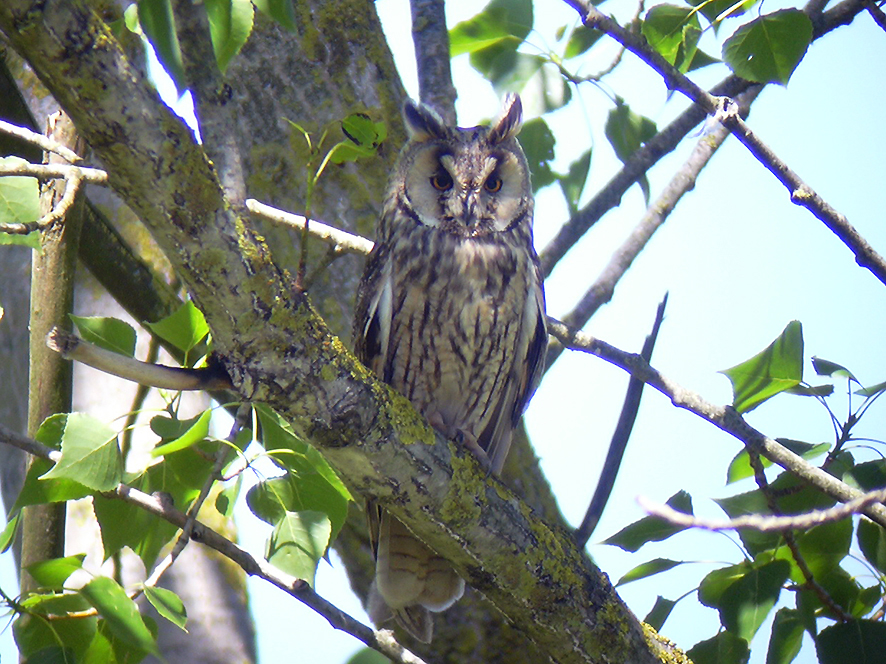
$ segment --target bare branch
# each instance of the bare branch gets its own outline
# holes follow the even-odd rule
[[[632,376],[629,383],[624,402],[594,494],[582,522],[573,535],[580,547],[584,547],[595,529],[610,497],[620,466],[640,405],[644,382]],[[647,337],[640,356],[649,363],[663,318],[668,297],[666,293],[658,307],[652,331]]]
[[[449,38],[445,19],[444,0],[410,0],[412,19],[412,32],[415,50],[420,96],[422,102],[431,106],[439,113],[446,123],[452,125],[456,124],[455,100],[457,92],[452,82],[450,63]]]
[[[44,230],[57,223],[63,221],[74,204],[82,182],[78,168],[68,172],[64,178],[65,182],[64,193],[48,212],[35,221],[26,223],[0,224],[0,232],[16,235],[25,235],[38,230]]]
[[[595,355],[623,369],[668,397],[675,406],[690,411],[741,441],[746,445],[826,494],[844,503],[858,498],[864,494],[824,471],[810,464],[782,445],[752,427],[730,406],[717,406],[706,401],[698,394],[684,388],[661,374],[638,355],[625,352],[599,339],[581,332],[573,333],[561,322],[548,317],[548,332],[569,348]],[[878,524],[886,527],[886,507],[878,504],[870,504],[861,509],[863,513]]]
[[[66,359],[75,360],[104,372],[142,385],[178,391],[201,390],[220,390],[231,389],[231,382],[220,366],[212,365],[203,369],[188,369],[141,362],[133,358],[101,348],[59,328],[53,328],[47,336],[46,343],[49,348],[59,353]]]
[[[13,124],[0,120],[0,131],[11,135],[34,144],[44,151],[54,153],[62,157],[71,164],[76,164],[83,159],[75,152],[47,136]]]
[[[865,4],[866,8],[878,26],[886,32],[886,13],[872,0],[865,0]]]
[[[55,163],[49,164],[34,164],[25,162],[20,164],[0,166],[0,176],[28,176],[40,179],[53,179],[70,178],[75,172],[81,180],[91,184],[102,185],[108,185],[108,177],[106,172],[100,169]]]
[[[868,269],[886,286],[886,261],[867,242],[845,218],[825,201],[780,159],[774,153],[747,125],[739,115],[736,103],[729,97],[711,95],[669,63],[640,36],[627,30],[589,3],[574,1],[569,3],[578,9],[585,25],[605,32],[638,57],[661,76],[669,89],[680,91],[708,114],[713,116],[728,128],[736,137],[789,191],[792,202],[806,208],[829,228],[854,254],[859,265]],[[858,8],[863,8],[859,1]]]
[[[638,496],[637,502],[648,514],[662,519],[676,526],[716,531],[747,529],[763,532],[780,532],[794,530],[804,530],[820,525],[842,520],[855,514],[859,514],[868,506],[886,501],[886,489],[878,489],[864,494],[848,502],[829,509],[812,511],[804,514],[785,516],[777,516],[754,514],[726,520],[710,520],[698,518],[678,511],[666,505],[657,504],[642,496]]]
[[[362,237],[333,227],[311,219],[308,231],[310,235],[334,246],[336,251],[366,255],[370,252],[373,246],[372,241]],[[252,213],[273,221],[286,224],[300,230],[305,228],[305,217],[282,211],[262,203],[254,199],[247,199],[245,203],[248,210]]]

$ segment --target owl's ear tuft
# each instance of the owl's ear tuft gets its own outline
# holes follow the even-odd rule
[[[439,115],[430,107],[412,100],[407,100],[404,106],[403,114],[409,137],[415,140],[425,140],[431,138],[444,138],[448,135],[445,125]]]
[[[489,130],[488,139],[491,144],[499,143],[516,136],[520,131],[522,124],[522,104],[519,96],[515,93],[509,93],[505,98],[503,102],[501,111],[491,125]]]

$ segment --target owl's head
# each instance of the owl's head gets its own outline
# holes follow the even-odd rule
[[[508,230],[522,223],[531,225],[532,211],[532,193],[526,159],[516,137],[522,125],[522,106],[518,95],[510,94],[505,98],[501,112],[488,127],[459,128],[447,126],[435,112],[426,106],[408,100],[403,112],[410,139],[401,153],[397,177],[401,200],[409,209],[410,216],[419,223],[464,237],[475,237]]]

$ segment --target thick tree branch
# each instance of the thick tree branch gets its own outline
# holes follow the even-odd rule
[[[294,292],[287,277],[274,265],[266,248],[227,202],[202,149],[128,63],[104,23],[78,3],[62,3],[45,12],[25,0],[9,0],[0,6],[0,26],[74,120],[108,170],[110,184],[141,217],[170,259],[212,328],[214,342],[242,399],[268,403],[289,420],[298,435],[318,447],[352,487],[377,500],[444,556],[554,662],[598,661],[600,652],[616,661],[654,662],[662,646],[645,632],[602,575],[577,548],[566,533],[545,526],[495,478],[487,477],[468,451],[435,435],[404,398],[374,379],[329,332],[304,295]]]
[[[410,0],[412,20],[412,30],[419,83],[420,100],[434,108],[448,125],[457,125],[455,108],[456,90],[452,82],[450,63],[449,38],[446,25],[444,6],[444,0]]]
[[[638,57],[661,76],[669,89],[681,92],[703,110],[726,126],[747,149],[783,184],[790,194],[792,202],[806,208],[829,228],[853,253],[859,265],[868,269],[886,286],[886,260],[875,251],[842,214],[833,208],[782,161],[748,126],[740,116],[737,105],[732,99],[708,93],[667,61],[647,43],[642,36],[622,27],[613,19],[605,15],[590,3],[578,0],[570,0],[570,4],[578,10],[584,24],[589,27],[603,31]],[[847,0],[855,5],[860,12],[865,3]]]

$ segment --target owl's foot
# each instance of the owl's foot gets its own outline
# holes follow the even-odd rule
[[[479,444],[476,437],[469,432],[445,424],[441,415],[437,412],[433,412],[427,416],[429,423],[437,430],[449,439],[466,448],[476,457],[482,467],[486,470],[489,475],[492,471],[492,463],[487,453]]]

